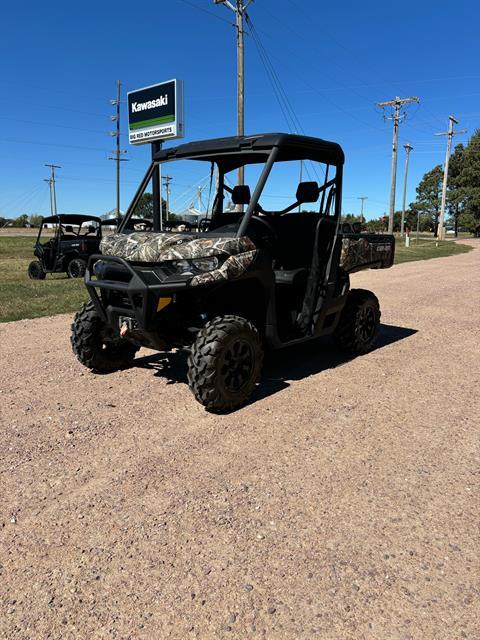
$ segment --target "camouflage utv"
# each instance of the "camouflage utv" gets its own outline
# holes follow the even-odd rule
[[[157,152],[117,232],[102,239],[101,254],[90,257],[84,279],[91,299],[76,315],[72,327],[72,347],[80,362],[96,372],[109,372],[129,366],[141,345],[161,351],[179,348],[188,351],[188,381],[195,398],[210,411],[227,411],[246,403],[260,379],[264,350],[277,349],[332,334],[339,346],[354,356],[371,350],[379,330],[380,312],[378,300],[371,291],[350,289],[349,274],[362,269],[391,267],[394,256],[394,238],[390,235],[370,235],[340,224],[343,152],[338,144],[310,137],[282,134],[267,134],[244,137],[233,137],[189,143]],[[127,223],[159,164],[182,160],[207,164],[215,194],[207,220],[202,221],[201,232],[160,232],[158,217],[153,231],[132,232]],[[253,194],[246,183],[230,188],[227,176],[241,168],[256,175]],[[292,194],[285,208],[266,206],[279,188]],[[293,183],[301,162],[310,180]],[[280,174],[270,181],[280,167]]]

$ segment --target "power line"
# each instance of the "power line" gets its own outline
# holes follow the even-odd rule
[[[98,148],[86,146],[73,145],[69,145],[54,143],[39,142],[37,141],[12,139],[6,138],[1,138],[0,141],[5,142],[11,142],[17,144],[23,144],[44,146],[51,147],[70,148],[74,149],[89,150],[107,152],[110,150],[103,148]]]
[[[253,40],[256,47],[277,101],[283,114],[290,132],[306,134],[284,88],[266,49],[263,44],[251,19],[247,13],[246,18],[246,22]],[[310,163],[317,178],[319,180],[318,174],[314,164]],[[312,179],[307,164],[305,167],[308,177]],[[325,174],[324,167],[320,165],[324,174]]]
[[[232,26],[232,23],[226,19],[211,11],[194,3],[189,1],[190,0],[177,0],[192,7],[198,10],[210,15],[223,22],[229,24],[227,25]]]

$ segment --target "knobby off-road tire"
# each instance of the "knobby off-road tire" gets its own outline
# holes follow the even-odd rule
[[[67,267],[67,274],[69,278],[80,278],[84,276],[86,268],[86,262],[81,259],[72,259],[69,263]]]
[[[353,289],[349,292],[346,304],[343,310],[339,324],[334,334],[334,338],[338,346],[344,351],[352,355],[359,355],[367,353],[373,346],[378,335],[381,315],[378,299],[373,293],[367,290],[359,289]]]
[[[245,318],[234,315],[226,315],[213,318],[199,332],[189,354],[187,378],[190,388],[198,401],[208,410],[214,412],[228,411],[245,403],[252,393],[260,377],[263,360],[263,350],[259,333],[253,324]]]
[[[92,302],[88,301],[76,314],[72,326],[71,343],[74,354],[83,365],[95,372],[107,373],[122,369],[130,366],[139,347],[115,335],[112,329],[106,325],[98,314]]]
[[[36,260],[30,263],[28,267],[28,275],[30,279],[41,280],[45,279],[46,274],[40,261]]]

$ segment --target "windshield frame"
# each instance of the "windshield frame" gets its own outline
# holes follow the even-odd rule
[[[214,199],[211,214],[213,218],[223,210],[223,197],[219,197],[220,189],[223,185],[223,177],[225,173],[225,169],[220,161],[223,157],[227,164],[229,156],[238,156],[238,152],[225,151],[212,158],[211,154],[204,154],[167,158],[160,160],[153,158],[122,220],[117,229],[117,233],[123,233],[128,227],[129,221],[134,215],[135,210],[150,181],[154,176],[155,169],[161,165],[178,160],[196,160],[202,162],[210,162],[212,166],[212,178],[213,176],[213,165],[217,165],[218,173],[217,192]],[[270,150],[252,151],[255,156],[259,156],[258,164],[265,162],[245,213],[240,221],[234,237],[241,237],[245,235],[273,166],[279,157],[281,149],[279,145],[274,145]],[[333,180],[336,184],[335,208],[333,214],[335,218],[340,217],[341,204],[342,168],[341,164],[328,163],[336,168],[336,174]],[[157,227],[153,219],[153,231],[169,233]],[[251,164],[252,149],[247,152],[251,160],[246,162],[244,166]],[[207,218],[210,218],[207,211]]]

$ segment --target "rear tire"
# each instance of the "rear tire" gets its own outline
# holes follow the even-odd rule
[[[228,411],[244,404],[250,397],[260,377],[263,360],[263,350],[259,333],[253,324],[245,318],[234,315],[226,315],[213,318],[199,332],[189,355],[187,376],[190,388],[197,400],[208,410],[214,412]]]
[[[71,343],[74,354],[82,364],[93,371],[101,373],[107,373],[126,368],[130,366],[139,347],[124,339],[104,322],[98,314],[92,302],[88,301],[76,314],[72,326]]]
[[[40,261],[36,260],[30,263],[28,267],[28,275],[30,279],[38,280],[42,280],[46,278],[46,273]]]
[[[67,267],[67,273],[68,277],[73,278],[80,278],[84,276],[86,268],[86,262],[81,259],[72,259],[69,263]]]
[[[334,334],[334,338],[338,346],[344,351],[352,355],[359,355],[364,354],[371,350],[376,340],[379,330],[381,314],[378,299],[372,292],[361,289],[352,289],[348,295],[347,301],[343,310],[339,324]]]

